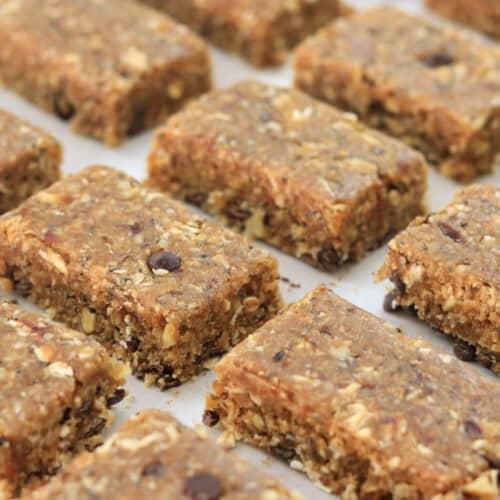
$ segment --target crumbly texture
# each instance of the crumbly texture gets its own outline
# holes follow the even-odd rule
[[[348,14],[351,10],[339,0],[297,0],[285,2],[281,0],[199,0],[140,0],[141,2],[162,10],[192,28],[218,46],[226,50],[240,54],[252,64],[259,67],[283,63],[292,47],[332,19],[340,15]]]
[[[500,375],[500,189],[490,186],[474,185],[457,193],[452,202],[436,214],[432,214],[425,218],[417,218],[409,227],[390,242],[389,251],[384,264],[377,274],[379,280],[390,278],[396,286],[390,296],[394,307],[414,308],[419,317],[441,331],[472,346],[471,361],[474,357]]]
[[[333,23],[306,41],[297,49],[295,63],[295,81],[297,86],[313,96],[358,113],[362,120],[401,139],[423,152],[441,173],[462,182],[469,182],[478,175],[491,171],[500,150],[500,48],[448,25],[414,16],[392,8],[379,8],[365,11]]]
[[[244,232],[248,236],[264,240],[287,252],[329,271],[346,260],[358,260],[370,249],[379,245],[390,232],[403,228],[422,211],[427,178],[427,167],[422,156],[404,145],[360,124],[353,115],[340,112],[297,91],[273,87],[249,80],[226,90],[209,94],[171,118],[166,125],[157,132],[149,159],[149,185],[199,205],[209,212],[220,216],[225,223]]]
[[[166,116],[175,111],[188,99],[210,89],[211,76],[210,59],[204,42],[185,28],[164,15],[130,0],[52,0],[46,3],[35,0],[3,0],[0,5],[0,78],[4,84],[36,104],[66,120],[70,120],[73,130],[115,145],[129,136],[161,122]]]
[[[344,499],[456,500],[460,498],[495,500],[499,498],[500,434],[500,387],[467,365],[419,340],[404,336],[396,328],[343,300],[324,287],[320,287],[265,325],[225,357],[216,368],[217,378],[207,402],[207,415],[219,417],[228,434],[274,452],[333,492],[342,494]]]
[[[108,408],[123,390],[118,389],[127,373],[125,366],[109,358],[104,348],[95,341],[79,333],[52,322],[41,315],[27,312],[12,304],[0,301],[0,423],[0,498],[9,498],[31,479],[54,473],[69,456],[83,449],[93,448],[100,442],[101,432],[112,423],[112,413]]]
[[[188,429],[167,413],[156,410],[145,410],[129,420],[94,453],[85,453],[77,458],[56,478],[46,486],[26,497],[33,500],[54,499],[62,500],[119,498],[123,500],[133,500],[144,495],[151,499],[206,500],[265,500],[296,499],[300,498],[290,492],[242,460],[233,453],[227,452],[208,439],[205,432]]]
[[[0,214],[12,209],[34,193],[48,186],[60,178],[60,165],[62,158],[62,147],[52,136],[43,131],[5,111],[0,110]]]
[[[495,38],[500,38],[500,3],[496,0],[475,0],[472,2],[469,0],[426,0],[427,6],[433,9],[440,14],[453,20],[461,22],[486,33]]]
[[[88,168],[39,193],[0,220],[0,275],[17,290],[48,310],[55,318],[96,337],[121,358],[128,359],[137,375],[145,378],[147,383],[168,387],[189,379],[204,367],[205,361],[224,352],[275,314],[282,305],[278,284],[277,261],[267,253],[254,247],[243,238],[194,214],[163,195],[149,190],[127,175],[110,168],[97,166]]]

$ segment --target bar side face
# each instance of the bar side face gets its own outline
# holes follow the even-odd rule
[[[62,147],[52,136],[7,112],[0,110],[0,214],[14,208],[34,193],[48,186],[60,178],[60,165],[62,158]]]
[[[333,23],[306,41],[297,49],[295,63],[295,85],[315,97],[358,113],[363,121],[403,140],[422,152],[444,174],[462,182],[469,182],[479,175],[491,171],[500,147],[498,136],[500,121],[498,98],[500,92],[498,56],[498,49],[449,26],[445,26],[389,8],[382,8],[367,11]]]
[[[58,0],[50,9],[46,4],[32,0],[6,1],[0,8],[0,77],[8,87],[45,109],[70,122],[75,131],[103,140],[111,145],[117,144],[128,136],[158,123],[181,106],[188,99],[207,91],[211,84],[210,60],[205,44],[193,34],[167,17],[148,8],[126,0],[126,6],[114,0],[110,2]]]
[[[211,416],[217,415],[228,432],[240,439],[265,448],[284,458],[332,491],[356,498],[380,498],[390,493],[396,498],[430,498],[436,495],[468,494],[486,499],[498,495],[496,460],[500,452],[498,409],[498,387],[467,366],[424,342],[405,337],[386,323],[339,298],[324,288],[319,288],[260,329],[226,356],[216,367],[217,378],[206,404]]]
[[[149,159],[149,174],[148,185],[200,206],[248,236],[264,240],[323,269],[330,270],[347,260],[358,260],[370,249],[375,247],[391,232],[403,227],[423,210],[423,198],[426,187],[427,167],[420,155],[409,148],[379,133],[366,128],[349,115],[341,113],[298,92],[275,88],[255,82],[244,82],[228,90],[208,95],[176,115],[157,133]]]
[[[1,346],[0,393],[2,412],[0,419],[0,482],[14,493],[32,478],[41,478],[54,473],[72,454],[85,449],[91,449],[99,443],[102,431],[112,423],[113,417],[109,407],[123,391],[118,388],[124,384],[127,371],[124,365],[110,359],[103,348],[94,341],[77,332],[51,322],[42,316],[24,311],[16,306],[2,302],[0,306],[0,342]]]
[[[280,1],[257,0],[259,1],[238,0],[229,4],[222,0],[214,0],[201,4],[195,0],[180,2],[173,0],[141,0],[141,2],[164,11],[182,23],[186,24],[221,48],[239,54],[257,67],[276,65],[284,62],[289,50],[328,21],[343,14],[348,13],[349,9],[338,0],[320,0],[313,2],[301,0],[290,5]]]
[[[500,190],[492,186],[475,185],[458,193],[450,203],[439,212],[424,219],[418,219],[389,244],[389,253],[383,266],[378,273],[379,279],[389,278],[397,285],[392,295],[395,306],[415,309],[419,317],[445,333],[463,341],[472,346],[472,358],[475,350],[478,361],[500,374],[500,259],[498,252],[500,237],[500,227],[498,219],[500,211]]]
[[[37,195],[1,221],[0,266],[2,276],[8,279],[16,289],[49,311],[55,318],[96,337],[121,358],[129,360],[136,375],[165,388],[189,379],[203,368],[206,360],[224,352],[277,313],[282,304],[278,284],[277,261],[267,253],[252,246],[240,236],[199,217],[159,193],[152,192],[124,174],[106,167],[91,167]]]
[[[426,0],[427,5],[440,14],[453,20],[463,23],[486,33],[495,38],[500,38],[500,6],[496,0],[478,0],[472,4],[466,0]]]
[[[145,410],[130,419],[94,453],[80,456],[70,464],[60,476],[28,497],[34,499],[44,499],[89,498],[114,496],[126,500],[145,494],[151,499],[170,498],[185,500],[204,498],[209,499],[224,498],[258,500],[299,498],[235,455],[224,450],[207,438],[205,434],[186,428],[170,415],[156,410]]]

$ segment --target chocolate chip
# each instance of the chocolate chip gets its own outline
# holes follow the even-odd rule
[[[138,338],[136,337],[132,337],[126,341],[127,349],[127,351],[132,352],[136,352],[138,349],[140,345],[140,342]]]
[[[285,356],[285,355],[284,351],[278,351],[273,357],[273,361],[278,362],[282,361]]]
[[[460,232],[447,223],[442,221],[438,221],[437,225],[443,234],[451,239],[456,242],[462,242],[464,241],[462,236]]]
[[[31,283],[27,281],[16,281],[14,285],[14,290],[18,293],[23,297],[25,297],[29,296],[31,292],[33,287]]]
[[[470,362],[475,360],[476,356],[476,351],[475,347],[461,340],[456,340],[453,346],[453,350],[456,357],[461,360],[466,362]]]
[[[229,204],[226,208],[225,212],[227,216],[236,220],[238,220],[242,221],[247,219],[252,215],[251,211],[242,207],[236,204]]]
[[[165,251],[161,251],[153,254],[148,258],[148,265],[152,271],[157,270],[166,270],[172,272],[178,270],[181,266],[181,259],[176,255],[172,253]]]
[[[185,198],[184,198],[186,202],[197,206],[201,206],[205,202],[207,198],[207,194],[202,192],[194,192],[196,193],[192,193],[185,195]]]
[[[469,437],[473,439],[477,439],[482,433],[481,427],[475,422],[471,420],[466,420],[464,423],[464,428],[465,432]]]
[[[405,294],[406,290],[406,286],[405,284],[398,274],[394,271],[391,274],[390,279],[395,286],[397,292],[400,296]]]
[[[446,52],[447,51],[441,50],[443,51],[439,51],[423,54],[419,56],[419,60],[429,67],[434,68],[450,65],[455,62],[453,56]]]
[[[121,388],[119,388],[115,390],[114,394],[110,397],[107,398],[107,406],[110,407],[115,405],[121,402],[124,398],[126,394],[126,393],[125,389]]]
[[[53,105],[55,113],[63,120],[68,120],[72,118],[75,112],[75,108],[67,98],[64,93],[65,92],[60,91],[55,94],[53,100]]]
[[[137,234],[141,231],[141,227],[140,223],[136,222],[131,225],[130,224],[130,229],[132,233],[133,234]]]
[[[271,447],[271,450],[274,455],[288,462],[290,462],[296,455],[294,449],[281,446],[273,446],[275,447]]]
[[[203,415],[203,422],[206,426],[211,427],[215,426],[219,421],[220,418],[218,413],[216,411],[212,410],[205,410],[204,414]]]
[[[339,261],[340,260],[336,251],[332,248],[324,248],[317,253],[317,259],[322,268],[329,270],[338,265]]]
[[[224,495],[224,488],[222,482],[216,477],[208,473],[196,473],[187,479],[184,487],[184,491],[188,496],[194,500],[217,500]]]
[[[493,367],[493,361],[487,354],[483,353],[477,353],[476,356],[476,360],[483,366],[489,369]]]
[[[106,424],[106,420],[102,418],[96,418],[92,423],[85,433],[83,435],[83,439],[87,439],[92,437],[98,434],[105,428]]]
[[[491,468],[494,469],[500,470],[500,457],[495,457],[491,455],[485,455],[484,457],[485,459],[488,463]]]
[[[384,299],[383,305],[383,309],[387,312],[393,312],[401,308],[397,305],[396,300],[399,295],[396,290],[394,290],[388,293],[387,293]]]
[[[63,414],[60,421],[60,424],[63,424],[68,421],[71,415],[71,408],[65,408],[63,412]]]
[[[144,467],[142,471],[142,476],[158,476],[162,474],[165,469],[165,467],[163,463],[159,462],[152,462]]]

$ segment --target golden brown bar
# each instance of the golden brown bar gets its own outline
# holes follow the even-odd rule
[[[55,318],[96,337],[121,358],[128,359],[137,375],[164,388],[179,384],[203,369],[207,359],[221,354],[277,313],[282,304],[278,284],[277,262],[269,254],[254,247],[240,236],[198,216],[161,194],[149,190],[130,177],[111,168],[95,166],[67,178],[36,195],[16,209],[0,219],[0,275],[35,302],[48,310]]]
[[[337,296],[324,287],[320,287],[262,327],[228,354],[216,367],[217,378],[207,402],[207,418],[214,422],[219,418],[229,434],[273,452],[321,483],[329,490],[349,499],[455,500],[459,498],[493,500],[499,498],[500,434],[500,386],[451,356],[431,347],[428,343],[404,336],[395,328]]]
[[[44,131],[22,120],[7,112],[0,109],[0,214],[14,208],[34,193],[48,186],[60,178],[60,164],[62,160],[62,147],[53,137]]]
[[[385,301],[389,307],[414,308],[420,318],[457,340],[455,347],[456,354],[464,360],[477,360],[500,375],[500,189],[490,186],[474,185],[456,194],[451,202],[438,213],[416,219],[410,226],[391,241],[385,263],[378,273],[378,279],[390,278],[396,286]]]
[[[196,432],[183,426],[173,417],[157,410],[144,410],[129,420],[95,452],[82,454],[66,467],[61,474],[44,487],[23,498],[34,500],[61,500],[118,498],[122,500],[134,500],[144,496],[152,500],[216,500],[220,499],[235,500],[299,500],[299,496],[289,491],[235,455],[224,450],[208,439],[201,430]]]
[[[453,27],[410,15],[393,8],[378,8],[365,11],[333,23],[306,41],[297,49],[295,63],[295,80],[298,87],[315,97],[355,112],[368,124],[396,136],[424,153],[440,172],[461,182],[468,182],[480,175],[491,171],[500,150],[500,47],[488,44]]]
[[[280,64],[286,59],[289,50],[308,35],[315,32],[318,28],[337,16],[349,13],[350,9],[340,0],[297,0],[293,1],[271,0],[215,0],[139,0],[143,3],[164,11],[181,22],[186,24],[218,46],[226,50],[240,54],[255,66],[266,66]]]
[[[125,366],[109,358],[104,349],[94,340],[50,321],[43,316],[25,311],[14,305],[0,301],[0,498],[9,498],[31,479],[44,477],[55,472],[68,457],[81,450],[94,448],[100,441],[102,431],[112,423],[113,415],[108,408],[119,401],[124,394],[124,390],[118,387],[124,383],[127,371]]]
[[[206,46],[199,38],[166,16],[130,0],[53,0],[49,2],[34,0],[5,0],[0,3],[0,78],[5,85],[36,104],[66,120],[70,120],[73,130],[102,140],[113,146],[129,136],[161,122],[166,116],[175,111],[188,99],[210,89],[210,61]]]
[[[295,90],[282,89],[250,81],[204,97],[173,117],[157,132],[149,161],[149,185],[199,205],[249,236],[264,240],[323,269],[330,270],[347,260],[359,260],[367,251],[379,245],[390,232],[403,228],[413,217],[423,212],[423,199],[426,188],[427,167],[421,155],[402,144],[362,125],[351,115],[342,113]]]

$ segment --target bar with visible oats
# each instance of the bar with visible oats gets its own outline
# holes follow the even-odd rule
[[[78,332],[52,322],[41,315],[25,311],[15,305],[0,301],[0,498],[9,498],[17,493],[31,479],[44,477],[55,472],[68,457],[83,449],[90,449],[99,444],[102,431],[112,423],[113,415],[109,408],[123,397],[125,391],[119,387],[125,383],[126,367],[108,356],[104,348],[95,341]]]
[[[59,179],[60,175],[60,164],[62,160],[62,147],[57,140],[44,131],[24,121],[5,111],[0,109],[0,214],[14,208],[28,197]]]
[[[418,218],[404,231],[395,237],[389,244],[389,250],[384,264],[377,274],[379,280],[388,278],[396,285],[385,300],[389,309],[400,307],[415,309],[419,317],[455,340],[455,353],[463,360],[471,361],[475,359],[500,375],[500,189],[493,186],[473,185],[457,193],[451,202],[437,213]]]
[[[181,22],[186,24],[221,48],[239,54],[257,67],[276,65],[284,62],[291,48],[331,19],[350,12],[349,8],[340,0],[297,0],[286,2],[279,0],[207,0],[201,2],[197,0],[139,0],[143,3],[164,11]]]
[[[269,242],[286,252],[303,259],[320,268],[330,270],[347,260],[358,260],[369,250],[379,245],[389,233],[402,228],[423,210],[423,199],[426,188],[427,167],[421,155],[402,144],[362,125],[355,118],[316,101],[298,91],[277,88],[249,80],[226,90],[209,94],[173,117],[157,132],[149,160],[149,185],[185,200],[196,203],[209,212],[218,215],[223,221],[253,237]]]
[[[279,290],[277,261],[267,253],[254,247],[241,236],[205,220],[161,194],[151,191],[123,173],[108,167],[93,166],[65,179],[36,195],[0,220],[0,277],[51,313],[55,318],[96,337],[119,357],[128,359],[137,375],[164,388],[186,381],[202,369],[209,358],[220,355],[278,312],[282,304]]]
[[[411,15],[393,8],[385,7],[365,11],[333,23],[306,41],[297,49],[295,61],[295,85],[312,96],[357,113],[363,121],[400,139],[423,152],[442,174],[464,183],[492,170],[496,157],[500,151],[500,49],[454,27]]]
[[[228,354],[216,367],[217,378],[207,401],[206,421],[221,421],[226,433],[273,452],[333,492],[348,498],[452,499],[459,498],[494,500],[499,496],[500,432],[500,386],[460,361],[425,342],[404,336],[398,329],[342,299],[324,287],[319,287],[262,327]]]
[[[210,87],[211,75],[210,61],[206,46],[199,38],[166,16],[130,0],[53,0],[49,2],[34,0],[5,0],[0,3],[0,78],[6,86],[43,108],[70,122],[74,131],[105,141],[108,145],[116,145],[128,136],[139,132],[158,123],[192,97],[207,91]]]
[[[172,415],[156,410],[144,410],[130,419],[95,452],[82,454],[64,469],[62,473],[45,486],[23,498],[34,500],[56,499],[61,500],[108,498],[119,498],[123,500],[132,500],[145,495],[151,499],[208,500],[229,499],[267,500],[296,499],[301,498],[235,455],[223,449],[207,438],[203,429],[195,431],[183,426]]]
[[[478,30],[482,31],[495,38],[500,39],[500,3],[496,0],[475,0],[472,2],[469,0],[426,0],[427,6],[434,10],[438,13],[453,20],[463,23]]]

